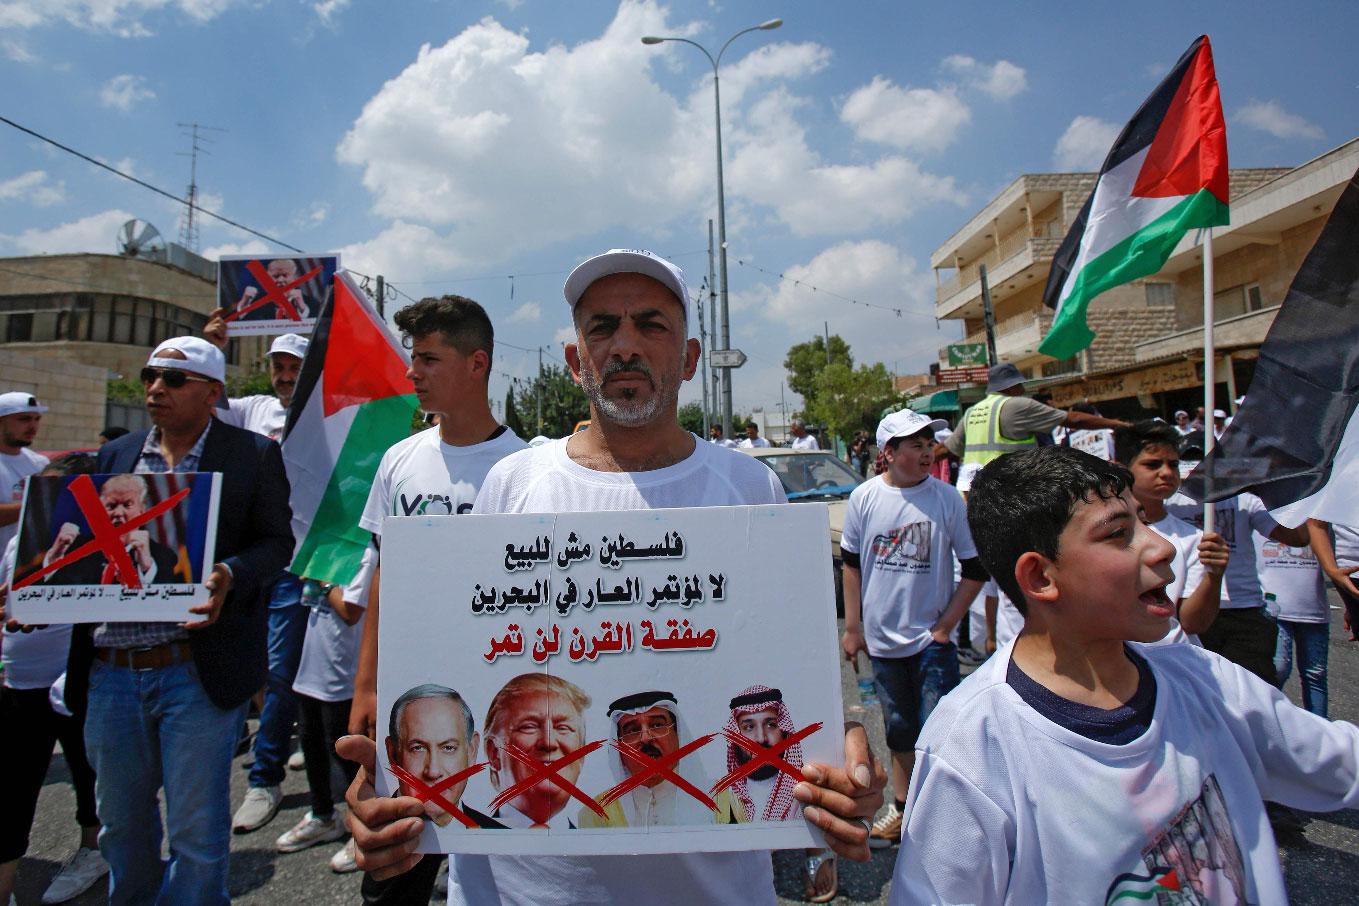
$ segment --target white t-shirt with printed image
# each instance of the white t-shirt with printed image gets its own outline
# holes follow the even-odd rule
[[[654,906],[690,906],[697,903],[733,906],[775,906],[771,858],[767,851],[747,852],[569,857],[454,856],[451,860],[448,902],[457,906],[528,904],[608,906],[636,902]],[[630,473],[606,473],[585,468],[568,458],[565,438],[519,452],[501,461],[486,476],[473,513],[540,513],[771,504],[787,501],[782,486],[771,469],[747,455],[695,439],[695,451],[682,461],[662,469]]]
[[[1329,623],[1329,613],[1325,590],[1324,574],[1311,547],[1293,547],[1270,539],[1256,538],[1256,551],[1261,582],[1265,593],[1274,595],[1278,608],[1277,617],[1288,621],[1320,624]]]
[[[1253,534],[1266,538],[1279,526],[1256,495],[1245,493],[1215,503],[1215,527],[1228,547],[1230,558],[1225,572],[1220,602],[1220,609],[1261,607],[1264,603],[1257,567]],[[1178,492],[1166,501],[1167,511],[1201,530],[1203,525],[1203,505]]]
[[[380,537],[385,516],[430,515],[454,515],[470,512],[483,481],[493,466],[508,455],[526,448],[526,443],[507,427],[490,440],[467,446],[455,446],[442,442],[438,427],[434,426],[396,443],[386,451],[379,464],[367,503],[359,522],[362,528]]]
[[[954,590],[952,558],[966,559],[977,556],[966,518],[966,506],[956,488],[931,476],[911,488],[894,488],[881,475],[860,484],[849,497],[840,549],[859,555],[862,580],[861,611],[867,648],[871,657],[906,658],[927,648],[931,640],[930,630],[947,606]]]

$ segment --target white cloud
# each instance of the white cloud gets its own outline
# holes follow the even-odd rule
[[[37,62],[38,58],[20,41],[12,39],[6,39],[0,42],[0,50],[3,50],[4,56],[11,61],[23,64]]]
[[[985,64],[968,55],[956,54],[948,57],[943,61],[944,69],[964,79],[967,85],[980,91],[997,101],[1009,100],[1027,89],[1026,70],[1007,60],[1000,60],[992,64]]]
[[[17,253],[30,255],[80,252],[113,253],[116,247],[117,237],[122,224],[135,216],[122,210],[114,209],[87,216],[76,221],[47,229],[31,228],[17,235],[0,236],[0,244],[7,245]]]
[[[853,92],[841,108],[841,120],[853,128],[858,139],[881,143],[905,150],[940,151],[952,143],[960,130],[970,122],[971,112],[953,88],[902,88],[879,75],[869,84]]]
[[[1095,117],[1080,115],[1075,117],[1057,141],[1053,155],[1054,164],[1060,171],[1071,171],[1099,170],[1119,133],[1119,127],[1115,124]]]
[[[568,326],[557,329],[553,337],[553,343],[559,345],[567,343],[575,343],[577,340],[577,334],[574,327]]]
[[[1274,100],[1263,101],[1252,99],[1231,119],[1246,127],[1265,132],[1279,139],[1301,139],[1320,140],[1325,138],[1322,128],[1298,115],[1293,114],[1284,109],[1280,103]]]
[[[519,8],[523,4],[524,0],[498,0],[496,1],[511,11]]]
[[[109,80],[100,90],[100,101],[106,107],[117,109],[126,112],[141,102],[154,99],[157,94],[146,85],[145,77],[132,74],[120,74]]]
[[[122,37],[146,37],[153,33],[143,20],[154,13],[176,12],[199,23],[208,22],[243,0],[0,0],[0,28],[31,28],[54,23],[61,23],[88,31],[106,32]]]
[[[515,255],[608,230],[655,242],[708,216],[713,199],[713,87],[706,67],[688,59],[684,71],[695,74],[686,94],[670,94],[652,77],[653,69],[677,66],[683,48],[642,46],[638,34],[692,34],[695,25],[668,21],[669,11],[653,0],[623,0],[602,35],[579,43],[533,50],[528,37],[487,17],[439,46],[423,46],[414,61],[373,95],[336,149],[339,161],[359,169],[375,213],[389,222],[380,233],[343,250],[355,267],[421,280],[505,260]],[[910,162],[893,157],[850,164],[826,160],[808,146],[800,118],[808,115],[807,104],[790,93],[790,84],[829,65],[830,52],[815,43],[762,45],[734,59],[723,71],[723,139],[727,156],[728,219],[767,228],[772,215],[800,233],[822,233],[893,221],[953,188],[951,182],[924,174]],[[838,210],[831,216],[804,217],[808,197]],[[862,201],[868,209],[856,214],[848,209]]]
[[[37,207],[45,207],[65,200],[65,187],[63,182],[50,182],[46,172],[42,170],[32,170],[8,180],[0,181],[0,201],[18,200],[25,201]]]
[[[510,315],[508,320],[512,323],[523,324],[538,323],[542,317],[542,308],[539,303],[529,302],[521,305]]]
[[[323,24],[329,26],[333,24],[336,17],[350,5],[351,0],[323,0],[312,5],[313,9]]]
[[[222,256],[233,255],[266,255],[275,249],[259,239],[252,239],[242,243],[224,243],[206,248],[200,252],[201,256],[213,262]]]

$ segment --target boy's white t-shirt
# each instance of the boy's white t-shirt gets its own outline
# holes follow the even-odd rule
[[[49,464],[48,458],[32,451],[28,448],[20,448],[16,454],[0,454],[0,502],[21,503],[25,478],[39,472]],[[0,528],[0,549],[8,544],[9,540],[17,535],[18,525],[17,521]]]
[[[996,635],[996,645],[999,650],[1010,644],[1024,628],[1025,619],[994,579],[989,579],[978,596],[979,601],[992,596],[997,598]]]
[[[352,626],[348,625],[328,603],[322,600],[309,610],[302,651],[293,689],[297,692],[323,702],[337,703],[352,700],[363,626],[365,617],[361,616]],[[369,588],[377,558],[375,549],[370,545],[364,554],[360,568],[354,579],[344,589],[342,596],[346,602],[366,609]]]
[[[1334,540],[1334,554],[1339,566],[1346,567],[1359,565],[1359,528],[1333,523],[1332,527]]]
[[[1030,707],[1005,681],[1013,646],[998,653],[939,702],[920,736],[890,900],[894,904],[937,903],[1012,904],[1109,902],[1120,893],[1144,894],[1117,902],[1147,902],[1145,895],[1173,869],[1175,882],[1200,894],[1195,902],[1272,904],[1288,902],[1277,850],[1262,801],[1269,800],[1312,812],[1359,806],[1359,729],[1349,723],[1327,721],[1291,704],[1281,692],[1228,661],[1192,645],[1138,646],[1156,680],[1156,699],[1149,729],[1124,746],[1095,742],[1054,723]]]
[[[287,411],[277,397],[271,394],[261,394],[229,399],[227,409],[214,409],[214,415],[223,423],[264,435],[276,441],[281,440],[286,423]]]
[[[774,906],[772,862],[768,851],[748,852],[570,857],[452,856],[448,902],[469,906],[523,904],[610,906],[643,902],[649,906],[688,906],[713,903],[734,906]],[[566,456],[566,438],[516,453],[498,464],[486,477],[473,513],[552,513],[681,507],[773,504],[787,501],[782,486],[771,469],[747,455],[695,439],[695,452],[679,463],[662,469],[633,473],[605,473],[583,468]]]
[[[27,690],[48,688],[64,673],[67,665],[73,626],[69,624],[52,624],[38,627],[27,632],[3,629],[3,640],[0,644],[0,660],[4,669],[4,686],[16,690]],[[11,537],[0,558],[0,584],[8,585],[12,579],[18,543],[17,535]]]
[[[388,449],[380,461],[359,526],[380,537],[383,517],[415,515],[452,515],[470,512],[482,483],[492,466],[510,454],[526,448],[526,443],[507,427],[493,439],[463,447],[446,444],[441,440],[438,427],[434,426],[402,440]]]
[[[1324,575],[1311,547],[1292,547],[1270,539],[1257,538],[1256,549],[1260,578],[1265,593],[1274,595],[1278,607],[1277,618],[1296,622],[1329,624],[1329,614],[1325,590]]]
[[[977,555],[966,519],[966,505],[956,488],[931,476],[911,488],[890,487],[883,476],[876,476],[859,485],[849,496],[840,548],[859,555],[862,580],[861,607],[866,644],[871,657],[904,658],[924,650],[931,643],[931,627],[946,608],[954,589],[952,558],[967,559]]]
[[[1176,603],[1199,587],[1206,575],[1199,559],[1198,545],[1202,537],[1202,532],[1183,520],[1168,512],[1162,520],[1148,525],[1176,548],[1172,563],[1175,578],[1165,591],[1171,601]],[[1187,643],[1201,646],[1198,636],[1184,632],[1177,618],[1170,617],[1170,631],[1157,644]]]
[[[1278,526],[1257,496],[1246,493],[1215,503],[1215,528],[1229,548],[1229,561],[1225,571],[1220,601],[1221,610],[1263,606],[1264,600],[1257,569],[1253,534],[1267,538]],[[1203,505],[1178,492],[1166,501],[1167,511],[1201,530],[1203,525]]]

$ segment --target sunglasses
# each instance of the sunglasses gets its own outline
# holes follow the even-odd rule
[[[188,381],[211,382],[209,378],[181,370],[173,369],[165,369],[147,366],[140,371],[140,379],[144,386],[150,386],[158,379],[162,380],[167,388],[176,389],[183,387]]]

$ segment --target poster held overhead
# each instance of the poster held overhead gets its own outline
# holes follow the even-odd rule
[[[339,254],[294,257],[223,256],[218,262],[218,307],[226,310],[225,318],[228,336],[259,335],[285,333],[309,333],[316,322],[322,303],[339,267]]]

